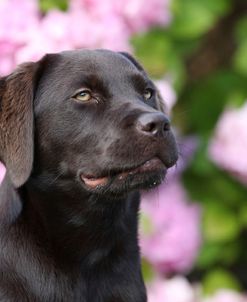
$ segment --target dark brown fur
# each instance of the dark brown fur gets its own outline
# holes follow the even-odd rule
[[[7,166],[7,172],[0,189],[0,301],[9,302],[31,301],[54,302],[146,302],[146,294],[141,273],[140,258],[137,236],[137,227],[139,204],[139,190],[154,187],[164,179],[166,169],[173,165],[177,159],[177,152],[175,140],[169,126],[169,122],[162,109],[162,101],[156,88],[143,69],[130,55],[102,50],[89,51],[85,50],[48,55],[36,63],[25,63],[10,75],[0,80],[0,160]],[[98,178],[107,176],[107,184],[93,188],[86,185],[81,178],[84,174]],[[75,100],[75,92],[82,88],[91,89],[93,97],[89,103],[82,103]],[[153,159],[153,169],[133,174],[127,172],[143,165]],[[146,88],[152,89],[153,95],[148,101],[143,96]],[[120,176],[123,171],[127,173],[122,181]]]

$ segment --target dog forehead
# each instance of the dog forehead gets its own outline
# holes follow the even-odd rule
[[[56,54],[47,55],[44,59],[44,66],[43,73],[39,82],[38,89],[38,95],[41,90],[46,94],[56,91],[66,94],[71,90],[79,89],[83,84],[83,80],[86,78],[90,78],[98,80],[108,87],[109,90],[122,90],[128,86],[134,75],[142,78],[145,77],[139,69],[126,57],[120,53],[115,52],[108,50],[103,50],[80,50],[66,51]]]
[[[130,73],[137,72],[136,66],[127,58],[120,53],[108,50],[100,49],[98,50],[83,50],[65,51],[60,54],[60,59],[58,63],[63,68],[72,72],[94,72],[101,73],[105,75],[112,73],[122,74],[122,73],[126,74]]]

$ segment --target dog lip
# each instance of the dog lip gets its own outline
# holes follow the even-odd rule
[[[100,186],[104,186],[108,184],[112,175],[116,179],[119,181],[123,181],[124,180],[129,176],[133,176],[137,174],[148,173],[163,170],[161,171],[167,170],[167,168],[163,162],[157,157],[155,157],[151,159],[136,167],[130,169],[124,170],[123,171],[123,172],[112,173],[108,173],[110,176],[95,177],[91,175],[81,174],[80,176],[81,180],[85,183],[85,185],[91,189],[94,189]]]
[[[143,173],[147,172],[151,172],[159,170],[163,169],[162,170],[166,169],[166,167],[162,161],[159,158],[155,157],[145,162],[141,165],[133,169],[131,169],[127,171],[125,171],[118,176],[118,178],[122,176],[125,176],[126,174],[131,175]]]
[[[85,176],[82,174],[81,173],[80,177],[87,186],[91,188],[97,188],[95,187],[106,185],[108,182],[108,177],[105,176],[105,177],[98,178],[89,176]]]

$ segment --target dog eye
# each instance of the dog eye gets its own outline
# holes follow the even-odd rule
[[[92,99],[92,95],[90,91],[85,89],[83,90],[82,90],[75,95],[74,98],[79,101],[83,102],[87,102],[91,100]]]
[[[152,98],[153,94],[153,90],[151,89],[146,89],[143,95],[145,100],[150,100],[148,99]]]

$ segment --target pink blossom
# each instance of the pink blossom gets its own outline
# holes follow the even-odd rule
[[[141,0],[118,0],[120,1],[110,0],[103,1],[97,0],[72,0],[67,12],[52,10],[42,17],[38,7],[38,0],[0,0],[0,74],[3,75],[10,73],[16,65],[24,61],[33,60],[37,60],[44,54],[48,52],[58,52],[66,49],[87,48],[106,48],[114,50],[120,50],[131,51],[131,47],[129,41],[130,37],[134,32],[146,30],[151,26],[160,24],[165,25],[170,22],[169,0],[155,0],[148,2]]]
[[[11,41],[5,41],[0,39],[0,75],[5,75],[11,72],[11,70],[13,70],[15,66],[15,52],[18,50],[19,46],[15,43]]]
[[[143,255],[158,271],[166,273],[175,272],[184,272],[189,270],[192,266],[199,250],[201,238],[200,229],[200,210],[198,204],[189,203],[187,195],[178,178],[175,178],[168,183],[164,183],[154,190],[142,194],[140,241],[141,251]]]
[[[0,186],[2,182],[6,172],[5,166],[0,162]]]
[[[55,10],[51,10],[53,11],[48,12],[46,16],[39,21],[39,27],[34,30],[31,34],[30,38],[27,42],[18,52],[16,58],[17,64],[21,63],[21,62],[30,60],[35,61],[39,59],[46,53],[58,52],[64,50],[68,49],[73,47],[69,31],[70,26],[70,22],[69,15],[65,13]]]
[[[172,108],[176,102],[176,94],[172,86],[169,82],[169,81],[165,79],[163,79],[155,81],[155,83],[164,101],[165,108],[167,109],[167,113],[170,113]]]
[[[123,3],[122,9],[125,20],[125,22],[129,24],[130,28],[133,32],[145,31],[149,27],[155,25],[160,25],[164,26],[169,24],[171,20],[171,16],[169,8],[170,0],[155,0],[151,1],[139,0],[130,0],[126,1],[122,0],[122,5]]]
[[[37,29],[39,20],[38,3],[34,0],[2,0],[0,3],[0,74],[4,75],[12,71],[16,64],[16,56],[21,48],[26,45],[32,36],[32,32]]]
[[[81,10],[70,10],[67,14],[69,17],[70,22],[69,29],[69,35],[74,48],[107,48],[113,50],[123,50],[127,51],[131,49],[129,42],[130,34],[127,28],[123,23],[120,18],[113,14],[109,14],[99,16],[95,16],[95,14],[88,14],[87,11]]]
[[[1,15],[0,22],[0,40],[6,40],[4,41],[13,40],[19,43],[25,43],[27,38],[32,30],[32,26],[37,25],[37,21],[39,17],[38,6],[38,2],[35,0],[2,0],[0,3],[0,17]]]
[[[213,161],[218,165],[224,169],[227,170],[244,184],[247,185],[247,159],[246,155],[247,143],[247,103],[245,103],[243,107],[239,108],[227,108],[221,117],[218,123],[213,137],[210,144],[209,149],[209,154]]]
[[[148,302],[200,302],[196,298],[196,292],[195,290],[189,283],[186,279],[180,276],[178,276],[171,279],[167,280],[158,279],[149,284],[147,288],[148,296]],[[230,301],[233,302],[235,301]]]
[[[85,10],[94,15],[101,18],[103,16],[115,15],[118,18],[126,25],[131,33],[143,31],[149,27],[153,25],[166,25],[170,23],[171,17],[169,8],[170,0],[154,0],[150,1],[140,0],[118,0],[120,1],[110,0],[101,1],[99,0],[71,0],[71,8],[76,10],[81,9]]]
[[[147,285],[148,302],[247,302],[247,298],[246,296],[228,289],[219,289],[216,293],[212,295],[207,297],[203,297],[202,291],[200,286],[196,285],[196,286],[189,283],[188,280],[181,276],[176,276],[170,279],[165,279],[157,278]]]

